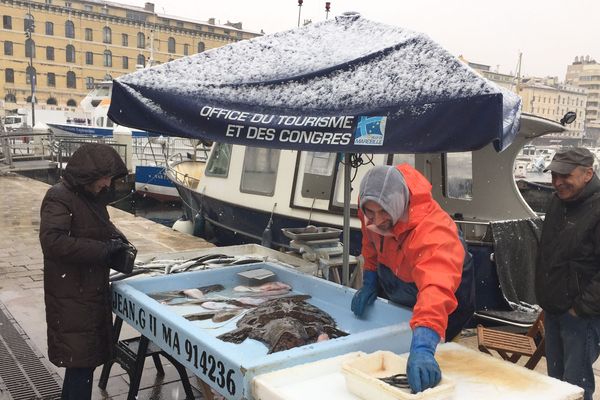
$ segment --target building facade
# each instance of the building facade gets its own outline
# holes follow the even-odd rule
[[[572,85],[560,83],[556,77],[549,77],[545,78],[524,78],[518,86],[518,93],[522,99],[522,111],[555,121],[560,122],[567,112],[573,112],[577,115],[574,122],[565,126],[566,130],[564,133],[547,135],[539,140],[550,141],[556,144],[571,145],[583,144],[586,137],[584,131],[585,127],[586,109],[588,94],[585,89]]]
[[[156,14],[153,3],[146,3],[144,8],[97,0],[0,0],[0,13],[2,20],[0,27],[0,43],[0,111],[30,107],[32,91],[31,76],[34,80],[36,109],[67,109],[77,106],[82,98],[93,88],[94,82],[114,78],[150,64],[154,65],[260,35],[255,32],[243,30],[241,23],[215,24],[214,17],[204,22],[166,15]]]
[[[596,140],[586,133],[587,123],[586,108],[588,104],[588,90],[583,86],[579,86],[570,82],[560,83],[557,77],[536,78],[520,78],[514,75],[492,71],[488,65],[469,62],[462,57],[458,57],[477,73],[501,86],[518,94],[522,100],[522,112],[531,114],[559,122],[568,111],[576,113],[576,121],[566,126],[567,130],[560,134],[544,136],[537,141],[550,141],[555,144],[567,145],[584,143],[584,139]]]
[[[492,71],[490,66],[482,64],[467,61],[462,55],[458,57],[462,62],[466,64],[470,67],[476,72],[480,75],[502,87],[511,91],[516,92],[516,87],[517,79],[514,75],[501,73],[497,71]]]
[[[586,107],[585,124],[586,135],[600,140],[600,64],[588,56],[575,57],[573,64],[567,66],[566,81],[568,83],[588,90],[588,99]]]

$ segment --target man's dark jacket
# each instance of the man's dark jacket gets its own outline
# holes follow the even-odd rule
[[[111,329],[112,321],[109,282],[108,250],[107,241],[118,232],[110,221],[106,206],[100,199],[84,190],[84,186],[104,176],[118,177],[127,174],[126,167],[117,152],[108,145],[96,144],[86,144],[79,148],[72,156],[65,170],[62,181],[49,189],[42,203],[41,209],[40,240],[44,256],[44,282],[49,360],[59,367],[95,367],[107,361],[111,355]]]
[[[545,217],[539,250],[536,274],[536,295],[539,305],[548,312],[556,314],[563,313],[573,308],[579,317],[600,316],[600,181],[595,174],[575,201],[564,202],[555,195],[551,201]]]

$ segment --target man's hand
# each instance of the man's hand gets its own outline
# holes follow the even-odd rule
[[[441,381],[441,372],[438,364],[434,357],[436,347],[440,340],[439,335],[431,329],[426,327],[416,327],[413,332],[413,336],[407,366],[407,376],[409,384],[413,393],[418,393],[429,388],[435,387]]]
[[[357,291],[353,297],[351,304],[351,309],[357,317],[361,317],[363,314],[367,306],[373,304],[377,297],[378,289],[378,279],[377,272],[368,270],[363,271],[363,287]]]
[[[112,239],[107,242],[106,253],[106,261],[112,265],[117,256],[128,248],[128,244],[124,242],[120,239]]]
[[[575,310],[573,309],[575,308],[571,308],[568,310],[569,314],[570,314],[575,317],[579,317],[578,316]]]

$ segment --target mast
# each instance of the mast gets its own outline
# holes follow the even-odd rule
[[[522,57],[522,52],[519,52],[517,65],[516,70],[516,93],[520,95],[521,87],[521,77]]]

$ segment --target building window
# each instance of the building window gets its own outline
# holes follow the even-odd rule
[[[73,21],[68,21],[66,22],[65,23],[65,36],[72,39],[73,38],[75,37],[75,24],[73,24]]]
[[[128,36],[129,35],[125,34],[120,35],[122,36],[122,46],[127,47],[128,45]]]
[[[197,47],[198,53],[201,53],[205,51],[205,46],[204,42],[199,42]]]
[[[93,41],[93,30],[90,28],[85,28],[85,40],[88,41]]]
[[[93,12],[93,6],[91,5],[85,4],[84,6],[84,10],[89,12]]]
[[[4,55],[13,55],[13,42],[11,41],[5,41],[4,44]]]
[[[86,52],[86,64],[89,65],[93,65],[93,52]]]
[[[103,43],[111,44],[112,42],[112,36],[111,29],[108,27],[104,27],[103,30]]]
[[[46,48],[46,59],[50,61],[53,61],[55,58],[54,51],[54,47],[48,46]]]
[[[31,39],[27,39],[25,42],[25,57],[30,57],[35,58],[35,42]]]
[[[138,32],[137,35],[137,47],[142,49],[145,48],[145,37],[144,33],[140,32]]]
[[[145,67],[145,59],[144,55],[141,54],[137,56],[137,63],[136,63],[138,66]]]
[[[8,83],[14,83],[14,69],[10,68],[6,68],[5,71],[5,82]]]
[[[94,78],[92,77],[86,77],[85,79],[86,89],[90,90],[94,88]]]
[[[3,29],[12,29],[12,20],[11,16],[7,15],[3,15]]]
[[[16,103],[16,96],[14,94],[10,93],[7,93],[5,97],[5,102],[8,103]]]
[[[104,67],[112,67],[112,54],[110,50],[105,50],[103,54],[104,56]]]
[[[191,47],[187,44],[184,44],[183,50],[184,48],[184,54],[185,56],[189,55],[189,47]]]
[[[56,85],[56,81],[55,74],[53,73],[48,73],[47,76],[47,86],[50,87],[55,87]]]
[[[56,105],[58,104],[56,98],[52,97],[51,97],[47,99],[46,104],[49,105]]]
[[[31,78],[33,78],[34,85],[36,82],[36,70],[34,67],[28,66],[26,69],[26,82],[27,84],[31,84]]]
[[[24,31],[29,32],[35,32],[34,19],[32,15],[27,13],[24,19]]]
[[[122,59],[122,68],[125,69],[129,69],[129,65],[128,65],[129,63],[128,58],[127,56],[123,56]]]
[[[171,53],[175,53],[176,47],[176,43],[174,38],[173,37],[169,37],[168,42],[168,52]]]
[[[48,21],[45,24],[45,33],[50,36],[54,35],[54,25],[52,22]]]
[[[77,105],[76,101],[73,99],[69,99],[66,104],[67,104],[68,107],[76,107]]]
[[[73,45],[67,45],[66,48],[66,62],[73,63],[75,62],[75,49]]]
[[[74,72],[72,71],[68,71],[66,74],[67,88],[76,88],[76,76]]]
[[[177,21],[176,23],[177,27],[184,27],[184,23],[181,21]]]

